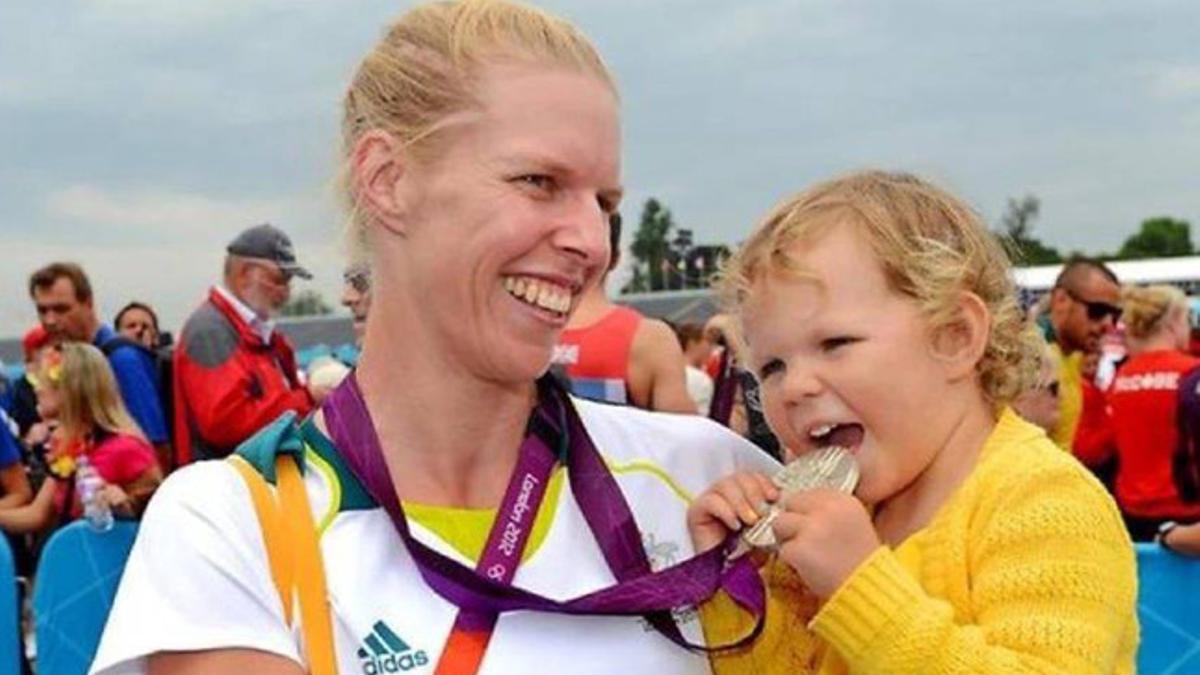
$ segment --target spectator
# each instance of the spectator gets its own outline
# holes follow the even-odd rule
[[[1119,367],[1109,397],[1117,450],[1116,496],[1134,540],[1151,541],[1164,521],[1188,523],[1200,521],[1200,404],[1196,391],[1200,378],[1200,359],[1186,353],[1190,333],[1188,301],[1180,290],[1166,285],[1126,289],[1124,318],[1131,357]]]
[[[1040,355],[1038,374],[1033,386],[1014,401],[1013,407],[1024,419],[1040,427],[1049,433],[1056,427],[1059,415],[1059,404],[1058,400],[1059,388],[1058,374],[1059,370],[1059,358],[1057,352],[1047,344]]]
[[[1040,323],[1046,338],[1058,353],[1060,360],[1059,385],[1059,422],[1050,437],[1061,447],[1070,451],[1083,407],[1081,376],[1082,361],[1086,353],[1098,351],[1102,335],[1114,328],[1121,315],[1119,283],[1115,274],[1102,262],[1085,258],[1075,258],[1065,263],[1051,291],[1048,310]]]
[[[17,437],[18,430],[16,423],[12,421],[4,411],[0,409],[0,510],[23,505],[31,499],[32,493],[22,460],[22,453]]]
[[[1081,367],[1082,411],[1073,440],[1072,451],[1075,457],[1088,467],[1107,488],[1112,492],[1116,469],[1116,447],[1106,387],[1101,381],[1100,368],[1105,356],[1101,353],[1089,353],[1084,356]],[[1111,374],[1107,385],[1111,385]]]
[[[612,214],[609,224],[610,255],[607,271],[600,281],[584,292],[561,335],[554,356],[554,364],[563,369],[574,393],[582,397],[622,404],[627,403],[643,409],[682,413],[695,413],[696,406],[687,394],[684,357],[673,332],[664,321],[645,317],[633,309],[615,305],[607,297],[605,286],[608,274],[618,263],[621,222],[619,214]],[[539,290],[536,284],[523,285],[515,292],[535,296]]]
[[[33,381],[37,361],[41,351],[50,343],[49,333],[39,324],[26,332],[22,340],[23,356],[25,370],[20,379],[13,383],[10,416],[18,427],[18,437],[25,440],[32,427],[41,421],[37,411],[37,401]]]
[[[718,347],[710,358],[706,371],[714,377],[713,405],[708,416],[745,437],[769,455],[777,459],[782,459],[782,449],[778,440],[768,424],[764,414],[758,379],[741,364],[746,354],[745,344],[735,319],[730,314],[717,314],[709,319],[704,330],[710,341]]]
[[[160,345],[160,329],[157,315],[149,305],[136,301],[131,301],[116,314],[113,323],[117,332],[142,345],[151,350],[157,350]]]
[[[30,504],[0,511],[0,529],[15,533],[40,532],[52,527],[56,522],[76,518],[82,514],[82,506],[74,490],[73,473],[77,459],[85,455],[106,483],[100,494],[118,516],[131,518],[139,515],[162,478],[154,451],[124,406],[112,369],[102,353],[90,344],[67,342],[47,351],[42,359],[37,378],[39,409],[42,416],[57,423],[51,438],[49,458],[50,479],[45,481]]]
[[[95,309],[92,287],[83,269],[75,263],[54,262],[34,272],[29,281],[29,293],[35,304],[39,320],[50,336],[52,342],[78,341],[93,344],[106,355],[114,373],[126,408],[151,443],[164,446],[169,440],[162,401],[161,381],[152,354],[121,341],[114,329],[98,321]]]
[[[693,323],[685,323],[675,329],[684,353],[686,368],[686,385],[689,396],[695,401],[698,414],[708,415],[713,395],[713,380],[704,370],[714,347],[700,325]]]
[[[174,358],[176,463],[181,466],[194,460],[224,457],[258,429],[288,410],[304,416],[314,404],[308,391],[300,384],[293,348],[285,336],[275,328],[273,318],[288,301],[292,277],[311,278],[307,270],[297,264],[290,239],[283,232],[267,223],[244,230],[227,247],[223,282],[212,288],[206,301],[186,320]]]
[[[343,274],[344,285],[341,304],[351,311],[356,344],[361,348],[371,297],[370,287],[371,277],[369,268],[364,264],[349,267]]]

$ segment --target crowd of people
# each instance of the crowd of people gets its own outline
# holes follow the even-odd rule
[[[119,518],[143,519],[95,664],[96,672],[389,672],[387,663],[454,673],[527,671],[576,672],[623,672],[1131,672],[1137,645],[1134,539],[1200,555],[1200,355],[1194,354],[1189,300],[1174,287],[1125,287],[1103,262],[1080,258],[1067,262],[1052,289],[1034,307],[1021,307],[1002,246],[962,200],[909,174],[867,171],[824,182],[781,202],[749,236],[720,278],[727,313],[677,326],[611,302],[603,283],[619,261],[621,183],[617,87],[591,42],[575,27],[540,10],[495,0],[421,4],[401,17],[359,67],[344,100],[344,189],[353,222],[354,263],[345,271],[344,297],[362,353],[354,370],[328,360],[301,372],[292,345],[274,323],[295,278],[309,278],[285,232],[267,224],[250,227],[228,244],[222,274],[170,344],[153,308],[133,300],[105,325],[84,269],[65,261],[34,270],[27,289],[39,321],[23,338],[25,375],[5,386],[0,423],[0,526],[32,575],[38,547],[55,528],[85,512],[73,473],[86,463],[104,480],[98,498]],[[784,462],[834,445],[853,455],[859,478],[852,494],[827,488],[785,494],[770,478]],[[776,556],[735,552],[737,533],[760,522],[771,503]],[[679,645],[735,645],[709,657]]]

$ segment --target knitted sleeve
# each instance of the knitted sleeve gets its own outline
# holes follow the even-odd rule
[[[1135,640],[1135,564],[1132,548],[1114,507],[1098,484],[1076,464],[1064,462],[1042,467],[1021,467],[989,486],[974,514],[965,556],[970,582],[969,610],[956,613],[948,602],[931,597],[888,548],[880,548],[857,569],[821,610],[810,627],[831,645],[856,673],[1073,674],[1129,672]]]
[[[714,675],[769,675],[778,674],[799,675],[815,672],[826,647],[805,627],[817,610],[817,599],[809,593],[797,574],[783,562],[773,557],[761,571],[767,591],[766,620],[762,632],[753,645],[737,650],[729,650],[710,655],[710,661]],[[709,646],[729,645],[750,633],[754,625],[753,619],[722,591],[699,608],[706,641]]]

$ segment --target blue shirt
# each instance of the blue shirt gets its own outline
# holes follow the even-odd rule
[[[16,426],[2,409],[0,409],[0,469],[4,469],[21,461],[21,452],[13,431]]]
[[[108,359],[115,376],[124,402],[130,414],[152,444],[165,444],[168,439],[167,428],[162,404],[160,375],[150,350],[124,344],[113,350]],[[92,343],[103,351],[103,345],[118,336],[112,328],[106,325],[101,325]]]

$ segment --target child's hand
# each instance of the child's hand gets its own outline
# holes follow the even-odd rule
[[[743,525],[753,525],[762,516],[758,509],[765,504],[777,500],[780,494],[778,489],[765,474],[753,472],[739,472],[718,481],[694,501],[688,511],[687,521],[695,552],[700,553],[720,544],[730,532],[740,530]]]
[[[814,593],[824,600],[829,598],[864,560],[881,545],[869,515],[864,506],[852,496],[834,490],[822,489],[801,492],[790,495],[784,502],[785,510],[778,515],[773,524],[773,529],[778,540],[780,558],[794,569]]]

